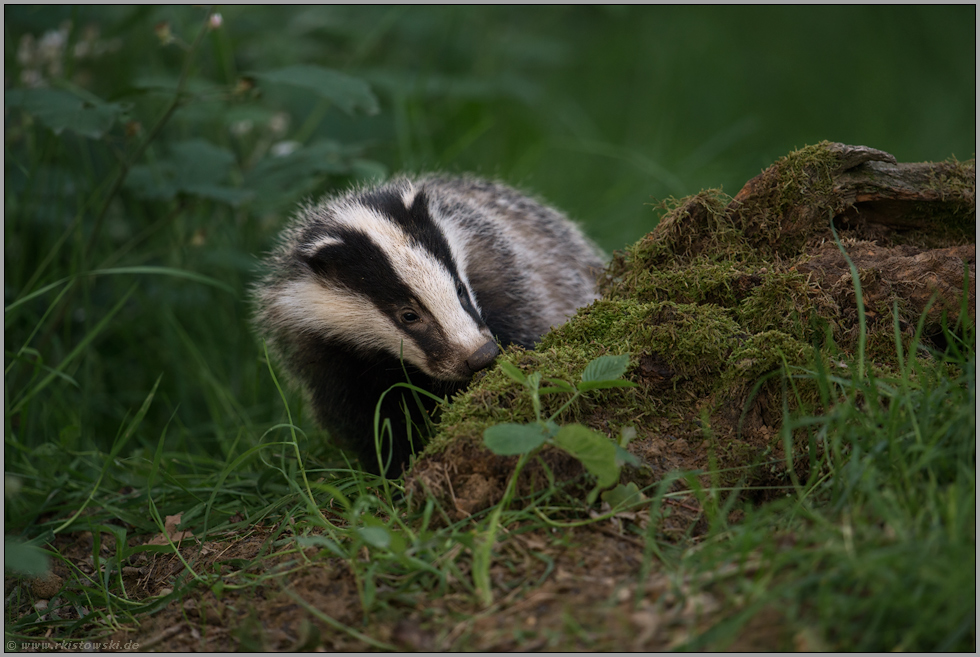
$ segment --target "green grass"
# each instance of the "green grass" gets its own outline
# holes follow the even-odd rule
[[[249,327],[247,295],[258,260],[297,201],[400,170],[474,171],[526,187],[569,212],[608,250],[622,248],[650,230],[658,218],[647,203],[723,185],[729,193],[793,147],[829,138],[883,148],[905,161],[971,156],[975,141],[974,13],[969,7],[645,8],[400,7],[221,8],[222,26],[208,30],[202,7],[5,7],[4,437],[6,566],[36,573],[39,549],[67,575],[60,594],[45,597],[23,576],[6,589],[5,633],[16,641],[96,639],[162,617],[169,603],[209,595],[247,614],[251,599],[284,590],[284,576],[327,563],[347,565],[360,606],[342,622],[304,598],[295,602],[355,647],[388,648],[397,644],[388,629],[409,610],[423,606],[441,647],[481,647],[475,625],[552,577],[572,526],[598,525],[561,485],[462,521],[432,499],[406,501],[402,484],[352,471],[314,425],[299,395],[279,389]],[[625,523],[642,546],[641,573],[692,574],[727,610],[681,643],[690,648],[727,646],[760,610],[776,608],[804,647],[867,650],[969,650],[975,641],[975,337],[969,332],[942,355],[905,359],[901,378],[879,381],[862,361],[847,370],[794,372],[817,381],[827,413],[787,423],[822,449],[810,473],[776,502],[755,509],[722,489],[701,492],[717,502],[709,536],[696,544],[668,541],[649,525]],[[262,547],[251,556],[224,560],[186,549],[162,596],[145,597],[127,588],[127,571],[173,546],[144,544],[176,514],[199,537],[229,542],[260,535]],[[277,83],[261,76],[303,62],[351,75],[354,87]],[[616,642],[570,616],[548,647],[612,646]],[[643,491],[654,517],[673,494],[662,484]],[[515,552],[518,537],[551,536],[544,547]],[[240,634],[241,646],[269,647],[270,637]],[[728,523],[726,500],[745,512],[742,522]],[[303,645],[320,646],[316,628],[308,626]],[[445,599],[474,614],[462,621]],[[499,526],[500,543],[482,543]]]

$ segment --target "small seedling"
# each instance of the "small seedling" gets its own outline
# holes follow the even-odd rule
[[[530,458],[537,455],[547,444],[559,448],[578,459],[589,473],[596,477],[596,485],[587,497],[587,502],[592,505],[601,490],[611,487],[618,482],[621,467],[627,463],[638,464],[638,460],[621,446],[602,434],[577,423],[559,427],[554,420],[584,393],[592,390],[620,387],[633,387],[637,384],[621,379],[629,364],[629,353],[617,356],[602,356],[591,361],[586,367],[578,384],[574,385],[561,380],[547,379],[548,387],[541,388],[542,375],[539,371],[526,375],[511,363],[501,362],[500,367],[506,375],[526,388],[531,398],[536,421],[524,424],[504,423],[487,428],[484,432],[484,445],[497,455],[518,455],[519,458],[502,499],[490,514],[485,538],[474,550],[473,572],[474,584],[483,604],[489,606],[492,602],[492,592],[489,574],[492,550],[498,529],[501,514],[512,500],[520,473]],[[570,398],[548,418],[543,418],[541,410],[541,395],[562,393],[571,394]]]
[[[577,423],[561,427],[554,420],[584,393],[593,390],[620,387],[636,387],[634,383],[621,379],[629,363],[629,353],[618,356],[602,356],[591,361],[586,367],[579,382],[575,386],[562,380],[546,379],[548,387],[540,387],[542,378],[539,371],[526,375],[511,363],[503,362],[499,366],[507,376],[524,386],[531,398],[536,418],[534,422],[522,424],[504,423],[487,428],[484,432],[484,445],[497,455],[534,455],[547,444],[563,450],[581,462],[588,472],[596,477],[597,482],[587,499],[590,504],[594,502],[600,490],[610,487],[618,481],[620,469],[624,463],[638,464],[638,460],[621,446],[602,434]],[[541,395],[563,393],[572,395],[556,412],[546,419],[541,415]]]

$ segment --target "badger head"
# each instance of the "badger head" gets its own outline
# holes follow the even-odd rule
[[[411,364],[435,380],[464,381],[493,362],[498,350],[460,264],[466,265],[464,246],[449,239],[430,214],[426,194],[409,186],[405,188],[391,187],[305,209],[307,216],[292,256],[295,275],[278,287],[274,302],[276,322],[367,353],[382,351]]]

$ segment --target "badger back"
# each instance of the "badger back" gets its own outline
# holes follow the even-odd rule
[[[302,208],[271,258],[271,275],[258,286],[259,308],[258,325],[285,361],[296,360],[296,351],[308,337],[367,355],[382,353],[406,361],[436,380],[463,381],[491,361],[496,352],[491,333],[481,317],[481,310],[465,273],[457,264],[466,257],[428,213],[429,202],[425,191],[406,181],[372,190],[357,192]]]
[[[518,344],[530,349],[547,332],[596,299],[596,280],[604,267],[605,255],[562,213],[506,185],[477,178],[433,176],[419,181],[429,195],[430,214],[466,257],[461,264],[483,312],[483,317],[501,344]]]

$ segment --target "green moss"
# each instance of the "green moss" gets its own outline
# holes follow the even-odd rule
[[[779,431],[786,399],[791,408],[819,401],[815,384],[771,375],[785,368],[806,368],[817,355],[813,344],[822,344],[834,354],[832,367],[856,353],[858,325],[852,285],[842,278],[825,291],[809,275],[796,271],[805,245],[827,237],[830,218],[844,211],[848,203],[835,188],[835,175],[854,164],[855,152],[825,142],[788,154],[747,185],[734,200],[714,189],[668,204],[667,213],[654,231],[615,256],[599,286],[603,297],[545,336],[534,352],[511,347],[499,357],[527,373],[542,372],[543,378],[577,382],[588,361],[605,354],[632,354],[628,377],[637,387],[588,392],[562,413],[558,423],[579,422],[613,437],[623,426],[637,426],[655,460],[664,457],[663,467],[698,470],[722,468],[726,486],[745,480],[750,469],[756,486],[786,475],[782,467],[752,470],[752,466],[778,457],[782,449]],[[459,440],[482,444],[482,430],[496,423],[533,421],[534,413],[527,391],[495,367],[454,399],[442,416],[439,427],[425,454],[434,455]],[[888,376],[896,357],[890,307],[878,307],[893,295],[869,297],[867,349],[870,369]],[[972,212],[971,166],[954,163],[934,182],[960,213]],[[568,400],[570,392],[543,396],[543,413],[548,417]],[[877,270],[862,270],[861,279],[866,298],[882,282]],[[903,306],[898,309],[904,338],[910,337],[917,317]]]
[[[773,371],[782,369],[784,364],[791,366],[802,366],[812,362],[814,351],[811,345],[780,331],[770,330],[751,335],[732,350],[723,373],[719,388],[725,390],[752,384],[761,377]]]
[[[777,330],[809,341],[811,319],[815,311],[814,303],[811,298],[813,291],[808,284],[807,277],[795,271],[772,271],[764,270],[752,276],[753,282],[758,281],[738,306],[735,317],[747,332],[754,333]]]
[[[798,255],[806,242],[817,233],[825,232],[832,217],[844,210],[848,203],[835,191],[834,176],[844,164],[844,155],[825,141],[795,151],[780,159],[746,186],[752,186],[752,193],[744,200],[738,201],[737,211],[745,239],[758,253],[790,257]]]

